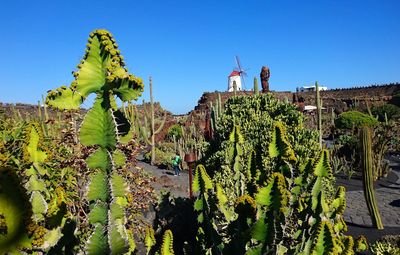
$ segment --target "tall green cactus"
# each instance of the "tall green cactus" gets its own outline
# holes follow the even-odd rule
[[[284,234],[282,229],[285,218],[288,212],[288,205],[290,198],[290,193],[286,187],[285,177],[279,173],[273,173],[270,177],[267,185],[259,190],[255,197],[256,204],[262,207],[258,221],[254,224],[252,235],[254,239],[260,241],[261,245],[256,248],[258,250],[263,254],[269,249],[278,244],[278,242],[282,239]]]
[[[125,227],[126,220],[124,207],[127,203],[126,195],[129,190],[122,176],[118,175],[118,169],[126,162],[122,152],[116,149],[118,141],[129,132],[130,126],[126,118],[117,108],[115,95],[123,102],[136,100],[143,90],[143,83],[141,79],[129,74],[114,38],[107,30],[96,30],[90,33],[86,52],[77,70],[74,74],[75,78],[70,87],[63,86],[49,93],[46,100],[47,104],[53,107],[61,109],[78,109],[83,102],[91,93],[95,93],[96,97],[93,106],[87,113],[81,126],[79,135],[81,143],[85,146],[95,147],[96,151],[85,160],[91,173],[86,195],[87,200],[90,204],[90,211],[88,220],[92,230],[85,247],[85,254],[122,254],[131,250],[132,240]]]
[[[31,124],[28,128],[27,132],[28,134],[28,142],[25,148],[25,156],[30,163],[32,164],[28,170],[26,175],[29,179],[25,185],[25,187],[30,197],[31,204],[32,202],[33,220],[36,222],[44,220],[44,215],[46,214],[48,206],[45,198],[47,191],[45,183],[42,179],[46,172],[41,166],[41,162],[43,164],[47,157],[46,153],[38,148],[39,140],[40,136],[38,126]]]
[[[197,238],[199,243],[199,249],[202,250],[203,254],[207,252],[215,252],[215,254],[220,254],[220,249],[218,246],[222,241],[214,222],[217,201],[213,200],[212,193],[214,189],[214,185],[211,179],[207,173],[203,165],[198,165],[195,170],[195,174],[193,180],[192,186],[194,192],[199,194],[194,204],[194,209],[198,214],[197,220],[199,225]],[[221,201],[222,203],[226,201]]]
[[[254,82],[253,87],[254,85],[253,91],[254,89],[254,95],[258,95],[259,93],[259,89],[257,77],[254,77]]]
[[[317,129],[319,133],[319,140],[320,148],[322,148],[322,100],[320,97],[320,89],[318,83],[319,82],[315,82],[316,98],[317,116]]]
[[[362,149],[362,163],[363,183],[364,193],[367,205],[371,218],[373,225],[378,229],[384,229],[381,219],[375,196],[374,189],[374,177],[373,166],[372,143],[372,138],[371,131],[369,127],[364,126],[361,130],[360,135],[360,141]]]
[[[142,128],[143,132],[143,136],[147,144],[151,145],[151,165],[154,165],[156,160],[156,156],[155,149],[156,149],[155,142],[155,135],[157,135],[163,129],[166,119],[166,111],[163,118],[157,129],[155,129],[155,120],[154,103],[153,90],[152,77],[149,78],[150,100],[150,113],[146,112],[145,105],[143,102],[143,109],[145,114],[144,119],[144,127]],[[147,128],[148,124],[148,119],[150,119],[150,124],[149,128]]]

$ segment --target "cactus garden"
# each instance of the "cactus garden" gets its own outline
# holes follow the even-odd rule
[[[251,85],[238,56],[234,58],[237,65],[228,77],[228,89],[209,87],[197,95],[198,102],[191,100],[191,88],[175,86],[175,77],[192,86],[184,71],[189,65],[175,47],[193,49],[186,56],[192,58],[198,54],[208,55],[200,45],[210,48],[211,36],[200,33],[192,39],[184,36],[188,19],[176,14],[178,9],[165,6],[141,13],[142,4],[138,4],[138,10],[96,3],[91,9],[112,19],[114,11],[137,26],[157,26],[158,41],[154,42],[153,31],[135,30],[135,41],[126,39],[133,29],[99,29],[85,32],[86,43],[65,32],[62,39],[55,36],[51,42],[38,38],[49,50],[51,43],[67,48],[79,43],[81,57],[67,56],[61,52],[30,51],[26,58],[50,62],[40,73],[52,86],[42,90],[33,103],[0,102],[0,255],[85,255],[174,255],[315,255],[400,254],[400,83],[383,82],[379,85],[327,88],[326,83],[313,80],[311,85],[281,89],[267,66],[258,66]],[[207,21],[208,33],[220,36],[227,46],[241,41],[212,30],[213,11],[192,2],[198,10],[203,10],[198,31]],[[210,83],[205,63],[220,61],[216,53],[213,60],[200,60],[198,65],[192,63],[199,83]],[[61,56],[77,66],[63,73],[62,80],[52,77]],[[280,55],[272,74],[302,80],[307,78],[295,75],[303,70],[285,74],[279,70]],[[189,112],[170,110],[169,105],[187,102],[191,104]],[[289,42],[301,45],[300,41],[275,37],[281,46]],[[271,50],[263,47],[256,55],[268,54],[276,60]],[[319,67],[312,74],[317,78],[327,73]],[[148,57],[140,47],[149,48],[156,54]],[[78,17],[85,8],[85,3],[73,13]],[[171,50],[171,54],[166,61],[161,56]],[[162,76],[164,66],[171,81]],[[179,29],[169,25],[172,20],[179,24]],[[270,39],[263,38],[262,42],[271,45]],[[166,13],[174,18],[161,19]],[[37,38],[26,36],[34,43]],[[256,39],[252,43],[261,47]]]

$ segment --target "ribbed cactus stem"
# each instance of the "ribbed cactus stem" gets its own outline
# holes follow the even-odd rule
[[[378,229],[382,229],[384,228],[382,223],[377,204],[374,191],[374,181],[372,155],[372,137],[370,128],[365,126],[361,129],[360,138],[361,145],[362,149],[362,164],[363,182],[364,194],[373,225]]]
[[[236,81],[233,81],[234,97],[235,96],[236,98],[237,86]]]
[[[335,116],[334,108],[331,108],[331,124],[334,128],[335,124],[335,120],[336,114]]]
[[[215,117],[216,118],[218,118],[219,108],[218,100],[216,100],[215,105],[214,111]]]
[[[218,115],[221,116],[222,114],[222,108],[223,108],[221,99],[221,95],[222,94],[218,93],[218,111],[219,109]]]
[[[155,131],[154,114],[154,106],[153,91],[152,82],[152,78],[150,75],[149,79],[150,95],[151,119],[151,165],[154,165],[155,163],[155,134],[154,136]]]
[[[317,129],[319,133],[319,141],[320,147],[322,150],[322,112],[321,107],[322,101],[320,97],[320,94],[318,82],[315,82],[316,98],[317,116]]]
[[[257,77],[254,77],[254,85],[253,83],[254,89],[254,95],[258,95],[259,94],[259,90]]]

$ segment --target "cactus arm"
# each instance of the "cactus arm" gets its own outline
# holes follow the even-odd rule
[[[158,129],[154,132],[155,135],[160,133],[164,126],[165,122],[167,118],[167,112],[164,112],[164,115],[162,120],[160,124],[159,125]]]

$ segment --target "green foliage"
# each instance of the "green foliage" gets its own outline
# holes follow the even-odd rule
[[[378,121],[374,118],[366,114],[356,111],[349,111],[341,114],[338,117],[335,121],[335,124],[336,128],[343,129],[356,129],[360,127],[365,126],[373,127],[377,125]]]
[[[170,148],[169,149],[164,146],[160,146],[160,148],[156,147],[155,150],[155,158],[154,165],[156,165],[160,168],[163,168],[172,169],[172,160],[175,155],[174,149]],[[152,154],[150,150],[149,152],[148,152],[144,154],[144,158],[146,162],[151,162],[151,156]]]
[[[366,251],[369,247],[367,239],[365,238],[366,237],[362,235],[360,236],[356,239],[356,252],[359,252]]]
[[[391,244],[392,243],[384,242],[375,242],[375,243],[371,245],[371,252],[376,255],[389,255],[400,254],[400,247],[396,247]]]
[[[176,140],[178,140],[183,137],[182,127],[178,124],[174,124],[168,128],[167,134],[168,140],[169,138],[172,142],[174,136]]]
[[[378,120],[382,122],[383,122],[386,120],[395,120],[399,118],[400,116],[400,107],[397,106],[392,104],[383,104],[385,105],[374,107],[372,109],[372,115],[374,116],[378,116]]]

